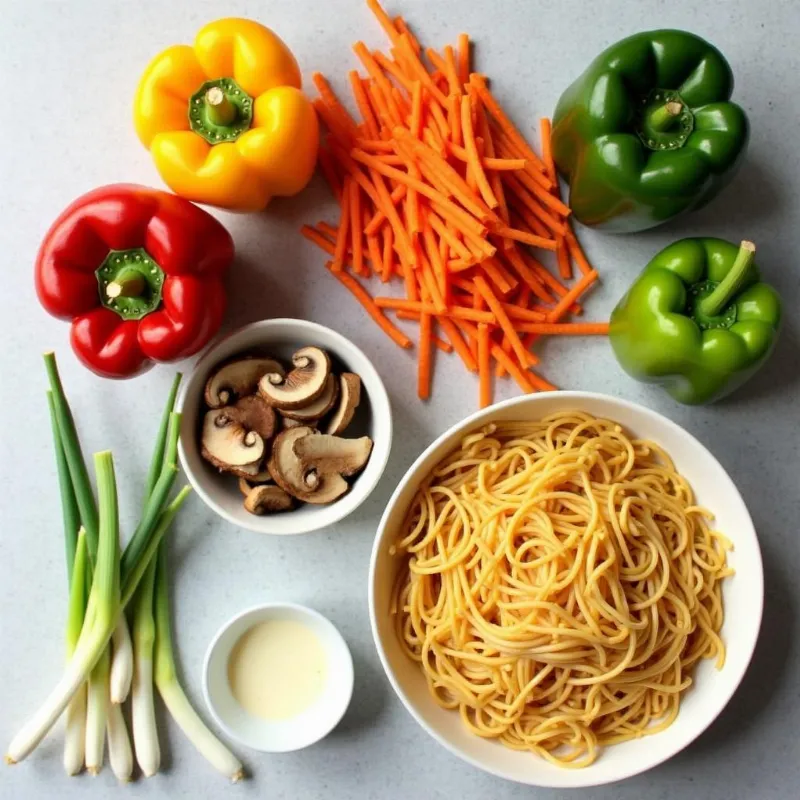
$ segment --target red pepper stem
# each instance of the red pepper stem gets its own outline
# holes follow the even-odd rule
[[[677,101],[670,101],[656,108],[648,113],[648,121],[649,125],[653,130],[661,132],[668,131],[678,120],[683,110],[682,104]]]
[[[127,297],[133,297],[141,295],[146,287],[146,282],[141,272],[135,269],[128,269],[120,272],[113,281],[106,286],[106,294],[108,298]]]
[[[741,242],[739,251],[730,270],[723,279],[715,288],[712,293],[705,297],[698,305],[698,310],[705,316],[709,317],[718,316],[742,288],[749,277],[750,270],[755,254],[755,243],[746,240]]]
[[[206,92],[205,97],[208,118],[211,123],[218,126],[228,126],[235,120],[237,112],[235,107],[220,88],[215,86],[211,88]]]

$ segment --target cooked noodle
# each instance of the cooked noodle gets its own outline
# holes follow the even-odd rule
[[[510,748],[532,751],[561,766],[582,767],[595,761],[599,747],[662,731],[676,719],[682,692],[692,684],[691,669],[700,658],[714,658],[719,669],[723,664],[721,580],[733,572],[725,565],[729,541],[709,526],[710,513],[695,505],[692,490],[663,450],[652,442],[627,438],[620,425],[579,412],[555,414],[538,422],[500,422],[465,436],[460,446],[438,464],[417,491],[392,552],[405,560],[392,596],[398,635],[408,655],[420,663],[433,696],[442,707],[459,710],[463,723],[476,735],[495,738]]]

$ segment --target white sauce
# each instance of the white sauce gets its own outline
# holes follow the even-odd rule
[[[312,705],[322,692],[327,676],[327,656],[324,648],[314,631],[302,623],[291,620],[272,620],[255,625],[245,632],[232,649],[228,664],[228,679],[234,698],[250,714],[268,720],[280,720],[296,716]]]

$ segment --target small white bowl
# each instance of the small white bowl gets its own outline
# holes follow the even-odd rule
[[[201,359],[184,385],[176,407],[183,413],[178,451],[182,466],[195,491],[212,510],[235,525],[261,533],[284,535],[299,534],[318,530],[338,522],[357,508],[375,488],[385,468],[390,453],[393,429],[390,402],[381,378],[365,354],[351,342],[333,330],[312,322],[296,319],[272,319],[247,325],[230,334],[210,349]],[[364,470],[355,477],[347,494],[329,505],[301,504],[291,511],[261,516],[251,514],[243,507],[243,499],[234,476],[220,472],[202,458],[199,445],[199,430],[204,409],[203,393],[207,379],[217,365],[237,355],[252,352],[276,357],[288,363],[293,352],[307,345],[317,345],[329,354],[337,370],[347,370],[359,375],[362,382],[361,402],[352,423],[344,433],[345,437],[371,436],[374,444],[370,458]]]
[[[443,746],[475,767],[508,780],[540,787],[585,787],[613,782],[646,771],[675,755],[701,734],[721,712],[743,678],[756,644],[763,610],[763,575],[761,555],[755,529],[740,494],[720,463],[696,438],[664,416],[629,401],[594,393],[564,391],[530,395],[503,402],[470,416],[443,434],[422,453],[400,482],[384,512],[373,547],[369,580],[369,602],[372,632],[385,671],[396,693],[417,722]],[[390,611],[390,597],[401,561],[389,553],[417,488],[435,464],[453,449],[465,434],[495,420],[537,420],[549,414],[568,410],[580,410],[616,421],[637,437],[654,440],[668,452],[695,492],[698,503],[717,515],[715,524],[735,545],[727,560],[736,573],[724,581],[722,590],[725,617],[721,635],[726,647],[726,665],[718,672],[712,662],[703,660],[694,671],[694,684],[682,698],[679,715],[670,727],[654,735],[603,748],[595,763],[583,769],[560,768],[529,752],[512,750],[494,741],[472,735],[463,724],[458,713],[440,708],[431,697],[419,664],[410,660],[401,648]]]
[[[264,752],[288,752],[304,748],[320,740],[333,730],[343,716],[351,700],[354,682],[353,661],[347,644],[338,630],[326,617],[307,607],[292,603],[269,603],[243,611],[224,625],[212,640],[205,658],[203,673],[203,690],[206,702],[214,719],[230,738],[245,746]],[[296,716],[283,720],[269,721],[248,714],[233,696],[228,679],[228,663],[231,652],[238,640],[254,625],[273,620],[294,621],[304,624],[317,635],[327,655],[327,674],[326,683],[318,699],[308,708]]]

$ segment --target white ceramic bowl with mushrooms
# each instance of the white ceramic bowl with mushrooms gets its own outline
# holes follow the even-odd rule
[[[184,385],[177,404],[183,415],[179,448],[181,463],[194,489],[211,509],[234,524],[257,532],[283,535],[305,533],[323,528],[344,518],[366,499],[384,471],[391,447],[392,421],[388,396],[379,375],[362,351],[334,330],[296,318],[260,321],[239,329],[208,350]]]

